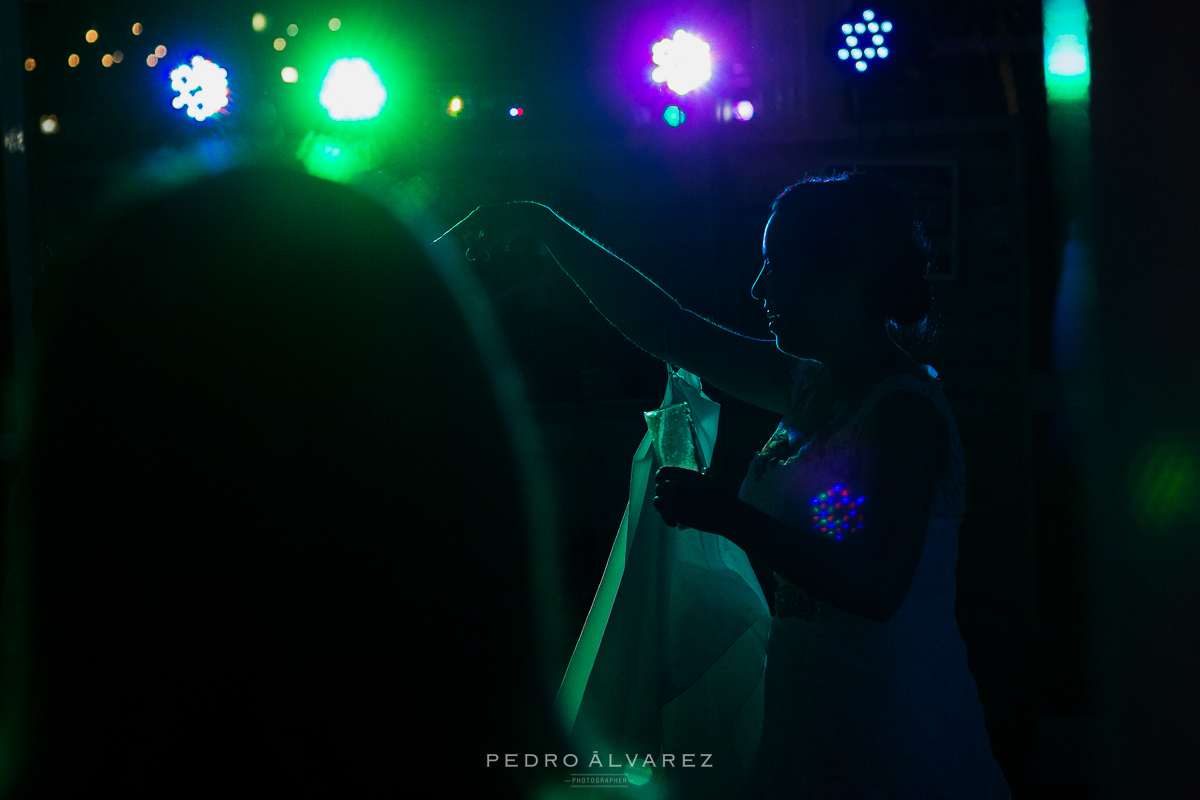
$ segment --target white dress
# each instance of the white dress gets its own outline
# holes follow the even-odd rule
[[[815,381],[802,375],[797,380],[791,411],[751,466],[739,497],[775,518],[803,529],[812,529],[812,498],[840,483],[853,488],[860,466],[858,439],[864,421],[882,396],[899,391],[917,392],[931,399],[946,421],[950,433],[951,467],[935,489],[926,544],[904,603],[894,617],[882,623],[826,606],[783,581],[777,600],[798,615],[773,618],[767,648],[763,727],[756,768],[757,787],[769,798],[970,798],[1003,800],[1011,794],[991,751],[978,694],[955,619],[957,536],[964,509],[964,467],[962,447],[952,414],[930,368],[927,372],[896,374],[873,386],[857,409],[838,407],[829,435],[819,441],[801,432],[802,407],[815,390]]]
[[[663,461],[648,433],[633,457],[629,503],[595,599],[556,698],[556,711],[585,764],[590,751],[598,751],[606,765],[610,753],[632,781],[650,782],[637,790],[642,797],[726,800],[742,796],[747,789],[762,727],[764,654],[771,617],[767,603],[746,555],[729,540],[702,531],[667,528],[653,505],[656,471]],[[661,409],[687,407],[687,413],[672,416],[685,438],[695,437],[693,468],[709,465],[717,433],[719,405],[703,394],[699,378],[681,370],[672,372]],[[682,767],[684,754],[694,754],[695,768]],[[673,766],[665,766],[664,754],[673,755]],[[653,756],[653,769],[647,770],[648,754]]]

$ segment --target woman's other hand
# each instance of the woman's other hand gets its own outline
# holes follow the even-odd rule
[[[656,472],[656,493],[654,504],[667,526],[682,525],[700,530],[724,535],[733,507],[739,501],[720,488],[714,477],[693,470],[665,465]]]

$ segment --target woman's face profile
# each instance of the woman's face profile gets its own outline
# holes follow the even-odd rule
[[[751,296],[762,301],[768,317],[768,325],[781,351],[800,357],[819,359],[828,340],[843,335],[847,325],[857,320],[861,312],[856,286],[844,264],[817,264],[814,255],[819,248],[805,246],[804,235],[790,228],[789,219],[777,210],[768,220],[763,237],[763,266],[751,289]]]

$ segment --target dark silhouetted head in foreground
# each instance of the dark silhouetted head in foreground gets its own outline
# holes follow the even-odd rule
[[[289,172],[245,170],[197,182],[113,216],[67,263],[39,321],[41,368],[36,390],[29,474],[30,652],[29,765],[19,791],[22,796],[69,796],[80,791],[165,796],[199,788],[227,794],[340,794],[457,779],[455,770],[475,769],[487,753],[553,747],[535,641],[526,475],[501,397],[458,301],[415,238],[381,208],[344,187]]]

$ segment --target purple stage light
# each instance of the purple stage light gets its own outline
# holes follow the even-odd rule
[[[669,89],[681,97],[707,83],[712,77],[711,47],[709,43],[681,28],[676,30],[672,38],[659,40],[652,47],[652,59],[655,66],[650,77],[657,84],[666,84]]]

